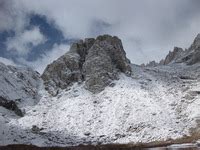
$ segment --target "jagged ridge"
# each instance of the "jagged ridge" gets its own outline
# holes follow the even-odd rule
[[[197,36],[190,47],[187,49],[183,50],[183,49],[178,47],[174,47],[173,51],[169,51],[168,55],[158,63],[154,61],[151,61],[147,64],[146,65],[142,64],[142,66],[154,67],[160,65],[168,65],[174,63],[184,63],[188,65],[192,65],[200,62],[200,34],[197,35]]]

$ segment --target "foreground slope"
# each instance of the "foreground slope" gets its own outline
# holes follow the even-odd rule
[[[2,129],[7,136],[1,138],[1,144],[11,144],[16,143],[33,144],[42,146],[57,145],[65,146],[68,145],[89,144],[122,143],[134,143],[141,142],[146,143],[154,141],[161,141],[183,137],[197,131],[200,116],[199,111],[200,105],[199,90],[199,65],[191,67],[181,65],[175,65],[171,66],[166,66],[155,68],[141,68],[137,66],[133,66],[135,73],[131,78],[121,74],[119,81],[115,81],[115,87],[108,87],[100,93],[95,95],[86,90],[82,85],[74,84],[70,90],[62,92],[55,97],[51,97],[47,92],[43,91],[43,96],[39,103],[28,111],[25,117],[18,119],[10,119],[7,125],[9,130]],[[34,130],[32,126],[37,126],[39,130]],[[10,126],[16,128],[11,130]],[[12,134],[15,134],[14,139]]]

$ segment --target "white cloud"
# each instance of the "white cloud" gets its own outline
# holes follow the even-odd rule
[[[22,55],[27,55],[31,49],[30,50],[30,46],[37,46],[37,45],[42,43],[45,42],[46,39],[45,38],[40,31],[38,27],[34,27],[34,28],[30,30],[26,30],[23,32],[17,34],[19,35],[13,36],[15,37],[9,39],[7,42],[7,48],[10,52],[11,51],[13,50],[18,52],[18,54],[24,56]]]
[[[44,15],[50,20],[54,22],[57,27],[62,30],[62,31],[66,37],[82,38],[96,36],[92,31],[94,31],[94,20],[101,20],[111,25],[110,27],[100,32],[95,32],[102,34],[107,33],[118,36],[122,39],[124,47],[128,56],[133,63],[142,63],[151,60],[158,60],[162,58],[175,46],[179,46],[185,48],[189,47],[190,44],[194,38],[200,31],[199,25],[200,25],[200,0],[131,0],[58,0],[43,0],[39,2],[36,0],[31,1],[23,0],[13,1],[9,0],[7,1],[12,1],[12,9],[16,10],[14,11],[11,16],[17,16],[14,23],[18,24],[16,30],[22,28],[27,21],[26,14],[34,13]]]
[[[63,44],[59,45],[55,44],[52,50],[51,50],[47,52],[38,59],[36,61],[30,62],[27,61],[23,59],[19,60],[21,63],[29,66],[32,67],[32,68],[40,73],[44,73],[43,72],[47,65],[51,63],[58,58],[63,55],[69,50],[70,46],[68,45]]]
[[[54,20],[56,25],[62,30],[65,36],[70,36],[78,38],[83,38],[93,36],[97,36],[90,32],[94,21],[95,20],[102,20],[111,24],[110,28],[102,33],[107,33],[118,36],[122,38],[125,49],[128,55],[134,63],[141,63],[153,59],[160,59],[170,50],[175,46],[189,47],[190,44],[195,36],[200,30],[198,26],[193,24],[200,24],[200,11],[198,11],[200,6],[199,0],[190,0],[192,1],[184,0],[144,0],[127,0],[123,1],[115,0],[64,0],[44,0],[39,3],[36,1],[32,1],[20,0],[21,4],[30,12],[33,12],[45,15],[50,19]],[[140,45],[136,44],[139,39],[141,43]]]
[[[10,65],[15,66],[15,63],[11,60],[1,57],[0,58],[0,62],[4,63],[6,65]]]

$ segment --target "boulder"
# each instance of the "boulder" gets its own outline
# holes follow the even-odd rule
[[[17,115],[21,117],[25,116],[24,115],[21,109],[19,109],[16,103],[14,103],[16,102],[12,100],[8,100],[5,98],[0,96],[0,106],[1,106],[7,109],[12,111]]]
[[[147,66],[145,67],[155,67],[159,64],[155,61],[151,61],[145,65]]]

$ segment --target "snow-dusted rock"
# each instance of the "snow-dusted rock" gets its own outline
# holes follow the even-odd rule
[[[178,47],[174,47],[174,49],[171,53],[171,50],[164,60],[163,65],[166,65],[177,61],[177,58],[178,60],[181,56],[183,52],[183,49]],[[162,64],[162,61],[161,62]]]
[[[159,64],[158,63],[154,61],[150,61],[150,62],[145,65],[145,66],[150,67],[155,67]]]
[[[184,62],[189,65],[192,65],[200,62],[200,34],[198,34],[194,41],[190,47],[190,48],[185,51],[184,52],[182,57],[179,62]]]
[[[21,109],[19,109],[16,103],[17,102],[15,102],[11,100],[5,99],[5,98],[0,96],[0,106],[1,106],[9,110],[14,111],[16,115],[23,117],[24,114],[23,113]]]
[[[200,63],[200,35],[199,33],[189,48],[184,50],[183,49],[178,47],[174,47],[173,51],[169,51],[169,52],[165,58],[163,59],[158,63],[154,61],[151,61],[147,64],[143,66],[154,67],[160,65],[167,65],[175,63],[184,63],[188,65],[192,65],[198,63]]]
[[[76,43],[72,44],[70,51],[51,64],[47,66],[42,76],[47,90],[53,95],[59,94],[58,93],[59,88],[66,89],[70,86],[75,82],[85,81],[85,88],[94,93],[97,93],[101,91],[107,86],[115,79],[117,79],[119,72],[122,72],[130,76],[131,72],[130,62],[127,58],[120,39],[114,36],[114,37],[107,35],[102,35],[104,36],[99,36],[95,39],[89,38],[91,39],[85,39],[85,41],[81,40]]]
[[[190,47],[188,49],[184,50],[181,48],[175,47],[173,51],[171,53],[171,50],[164,60],[159,64],[163,65],[167,65],[171,63],[186,63],[188,65],[192,65],[200,62],[200,35],[199,33]]]
[[[4,65],[6,64],[0,63],[0,96],[8,100],[11,100],[15,102],[21,107],[25,105],[32,105],[37,103],[38,101],[38,89],[41,84],[40,75],[36,72],[29,69],[24,68],[9,66]]]

